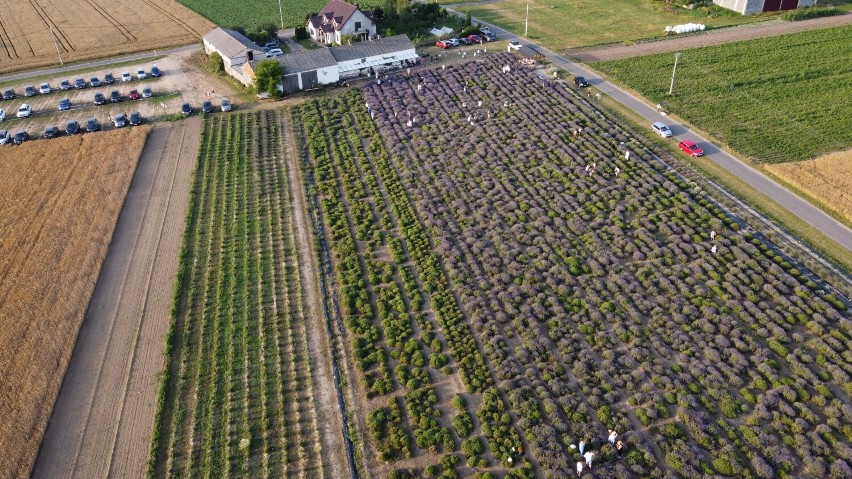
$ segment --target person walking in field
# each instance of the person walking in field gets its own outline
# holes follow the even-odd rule
[[[629,150],[625,152],[625,160],[629,160],[630,155],[630,151]]]
[[[617,432],[613,430],[610,430],[609,433],[608,440],[610,444],[615,444],[617,436]]]
[[[619,456],[620,457],[622,453],[624,445],[623,445],[622,441],[618,440],[616,444],[616,449],[617,453]]]
[[[583,455],[585,447],[585,443],[582,439],[579,443],[578,448],[581,455]]]
[[[587,451],[583,456],[585,457],[587,466],[588,466],[589,470],[592,470],[592,463],[594,455],[595,454],[591,451]]]
[[[582,462],[577,462],[576,468],[578,477],[582,476],[583,464]]]
[[[715,239],[716,235],[716,234],[715,230],[711,230],[710,235],[710,239],[713,240]]]
[[[619,177],[617,176],[619,175],[621,171],[619,167],[616,166],[614,172],[615,170],[615,177]]]

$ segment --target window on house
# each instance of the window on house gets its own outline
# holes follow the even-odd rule
[[[355,30],[360,30],[361,28],[361,22],[355,22]]]

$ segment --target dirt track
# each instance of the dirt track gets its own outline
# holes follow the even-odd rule
[[[164,124],[153,129],[141,157],[82,326],[32,474],[34,478],[142,477],[148,457],[156,407],[157,377],[163,367],[163,339],[168,326],[173,283],[177,268],[192,173],[199,148],[201,120],[195,117],[180,123]]]
[[[672,52],[685,49],[780,35],[815,29],[846,25],[852,23],[852,14],[819,18],[811,20],[794,22],[769,22],[708,31],[706,33],[629,45],[619,45],[600,48],[570,51],[566,52],[566,56],[584,62],[590,62],[620,59],[657,53]]]

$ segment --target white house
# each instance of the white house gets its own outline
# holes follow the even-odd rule
[[[237,31],[217,27],[202,38],[206,54],[218,53],[222,58],[226,73],[230,74],[246,85],[251,84],[252,79],[245,76],[242,66],[256,58],[263,58],[264,55],[259,46]]]
[[[365,40],[376,34],[376,26],[369,11],[363,12],[358,4],[352,4],[339,0],[330,0],[318,15],[309,17],[306,26],[309,35],[316,41],[328,45],[335,44],[341,44],[344,36],[349,35],[359,36],[361,40]]]
[[[713,0],[713,3],[727,9],[729,9],[745,15],[766,12],[770,12],[813,6],[816,4],[816,0]]]

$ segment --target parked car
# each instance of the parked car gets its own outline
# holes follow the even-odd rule
[[[495,41],[497,40],[497,36],[493,33],[489,31],[485,31],[481,33],[484,40],[490,42]]]
[[[74,85],[76,89],[85,89],[87,85],[86,81],[82,78],[79,78],[75,80]]]
[[[672,132],[667,125],[661,122],[655,122],[650,126],[652,126],[652,130],[663,138],[668,138],[672,136]]]
[[[38,93],[33,85],[28,85],[24,87],[24,96],[26,97],[30,97],[34,96]]]
[[[13,138],[13,142],[15,145],[19,145],[29,140],[29,136],[28,132],[22,130],[17,132],[16,133]]]
[[[72,85],[69,80],[62,80],[60,83],[60,90],[65,91],[71,90],[73,86]]]
[[[104,76],[103,84],[113,84],[115,80],[115,79],[112,73],[106,73]]]
[[[460,46],[461,43],[459,39],[457,38],[452,38],[447,40],[446,41],[453,47]]]
[[[16,94],[14,90],[15,89],[5,89],[3,93],[3,98],[4,100],[8,100],[16,98]]]
[[[94,95],[94,104],[97,105],[102,105],[104,104],[106,100],[104,95],[103,94],[99,92]]]
[[[519,41],[510,41],[507,48],[507,51],[516,51],[520,49],[522,45]]]
[[[465,37],[461,37],[457,40],[459,40],[460,44],[467,45],[471,45],[472,43],[472,42],[469,38]]]
[[[481,36],[476,34],[472,34],[467,37],[472,43],[482,43],[483,41]]]
[[[31,105],[27,103],[21,104],[16,114],[17,118],[26,118],[31,116],[32,112]]]
[[[211,113],[213,109],[213,106],[211,101],[207,100],[203,102],[202,107],[202,112],[205,113]]]
[[[142,123],[142,118],[141,114],[137,111],[134,111],[130,113],[129,122],[130,125],[134,126],[138,125]]]
[[[89,118],[86,122],[86,132],[95,132],[100,130],[101,129],[101,125],[100,124],[96,118],[92,117],[93,118]]]
[[[227,97],[223,97],[221,101],[221,110],[224,112],[228,112],[232,110],[232,106],[230,101]]]
[[[451,47],[452,46],[448,41],[444,40],[439,40],[434,44],[438,47],[443,49],[447,49]]]
[[[0,145],[10,143],[12,138],[8,130],[0,130]]]
[[[152,77],[156,78],[161,76],[162,74],[161,70],[158,68],[156,64],[154,64],[151,68],[150,72]]]
[[[575,85],[582,88],[591,86],[583,76],[575,76],[574,80],[573,80]]]
[[[48,126],[44,131],[44,137],[50,139],[50,138],[54,138],[60,135],[61,131],[58,127],[54,126]]]
[[[6,120],[5,119],[6,114],[5,111],[3,109],[0,109],[0,121]]]
[[[128,95],[129,99],[132,100],[138,100],[140,97],[139,93],[137,89],[131,89]]]
[[[120,102],[122,100],[122,96],[118,90],[112,90],[110,94],[110,101],[114,103]]]
[[[39,92],[42,94],[47,94],[51,93],[52,90],[49,84],[50,83],[42,83],[39,88]]]
[[[78,133],[80,130],[80,126],[78,121],[74,120],[71,120],[73,121],[69,121],[66,125],[65,132],[68,135],[72,135]]]
[[[182,112],[184,116],[189,116],[192,112],[192,108],[189,103],[183,103],[181,106],[181,112]]]
[[[62,111],[70,110],[72,105],[70,99],[66,98],[63,99],[59,101],[58,108],[61,112]]]
[[[268,42],[263,46],[269,49],[274,49],[279,47],[279,43],[276,41],[272,41]]]
[[[130,73],[128,72],[123,72],[121,78],[123,82],[128,82],[132,80],[132,77]]]
[[[119,128],[123,127],[127,125],[127,119],[123,113],[119,113],[112,118],[112,120],[114,127]]]
[[[92,87],[97,87],[101,86],[101,82],[99,78],[97,77],[92,77],[89,82]]]
[[[283,55],[283,53],[282,49],[278,48],[273,48],[266,52],[266,58],[270,58],[278,56]]]
[[[143,68],[138,68],[136,71],[137,76],[139,80],[142,80],[147,78],[147,74]]]
[[[704,151],[693,142],[689,140],[682,140],[677,146],[684,152],[694,157],[699,157],[704,155]]]
[[[144,98],[148,98],[152,97],[153,93],[151,88],[149,87],[145,87],[142,91],[142,97]]]

